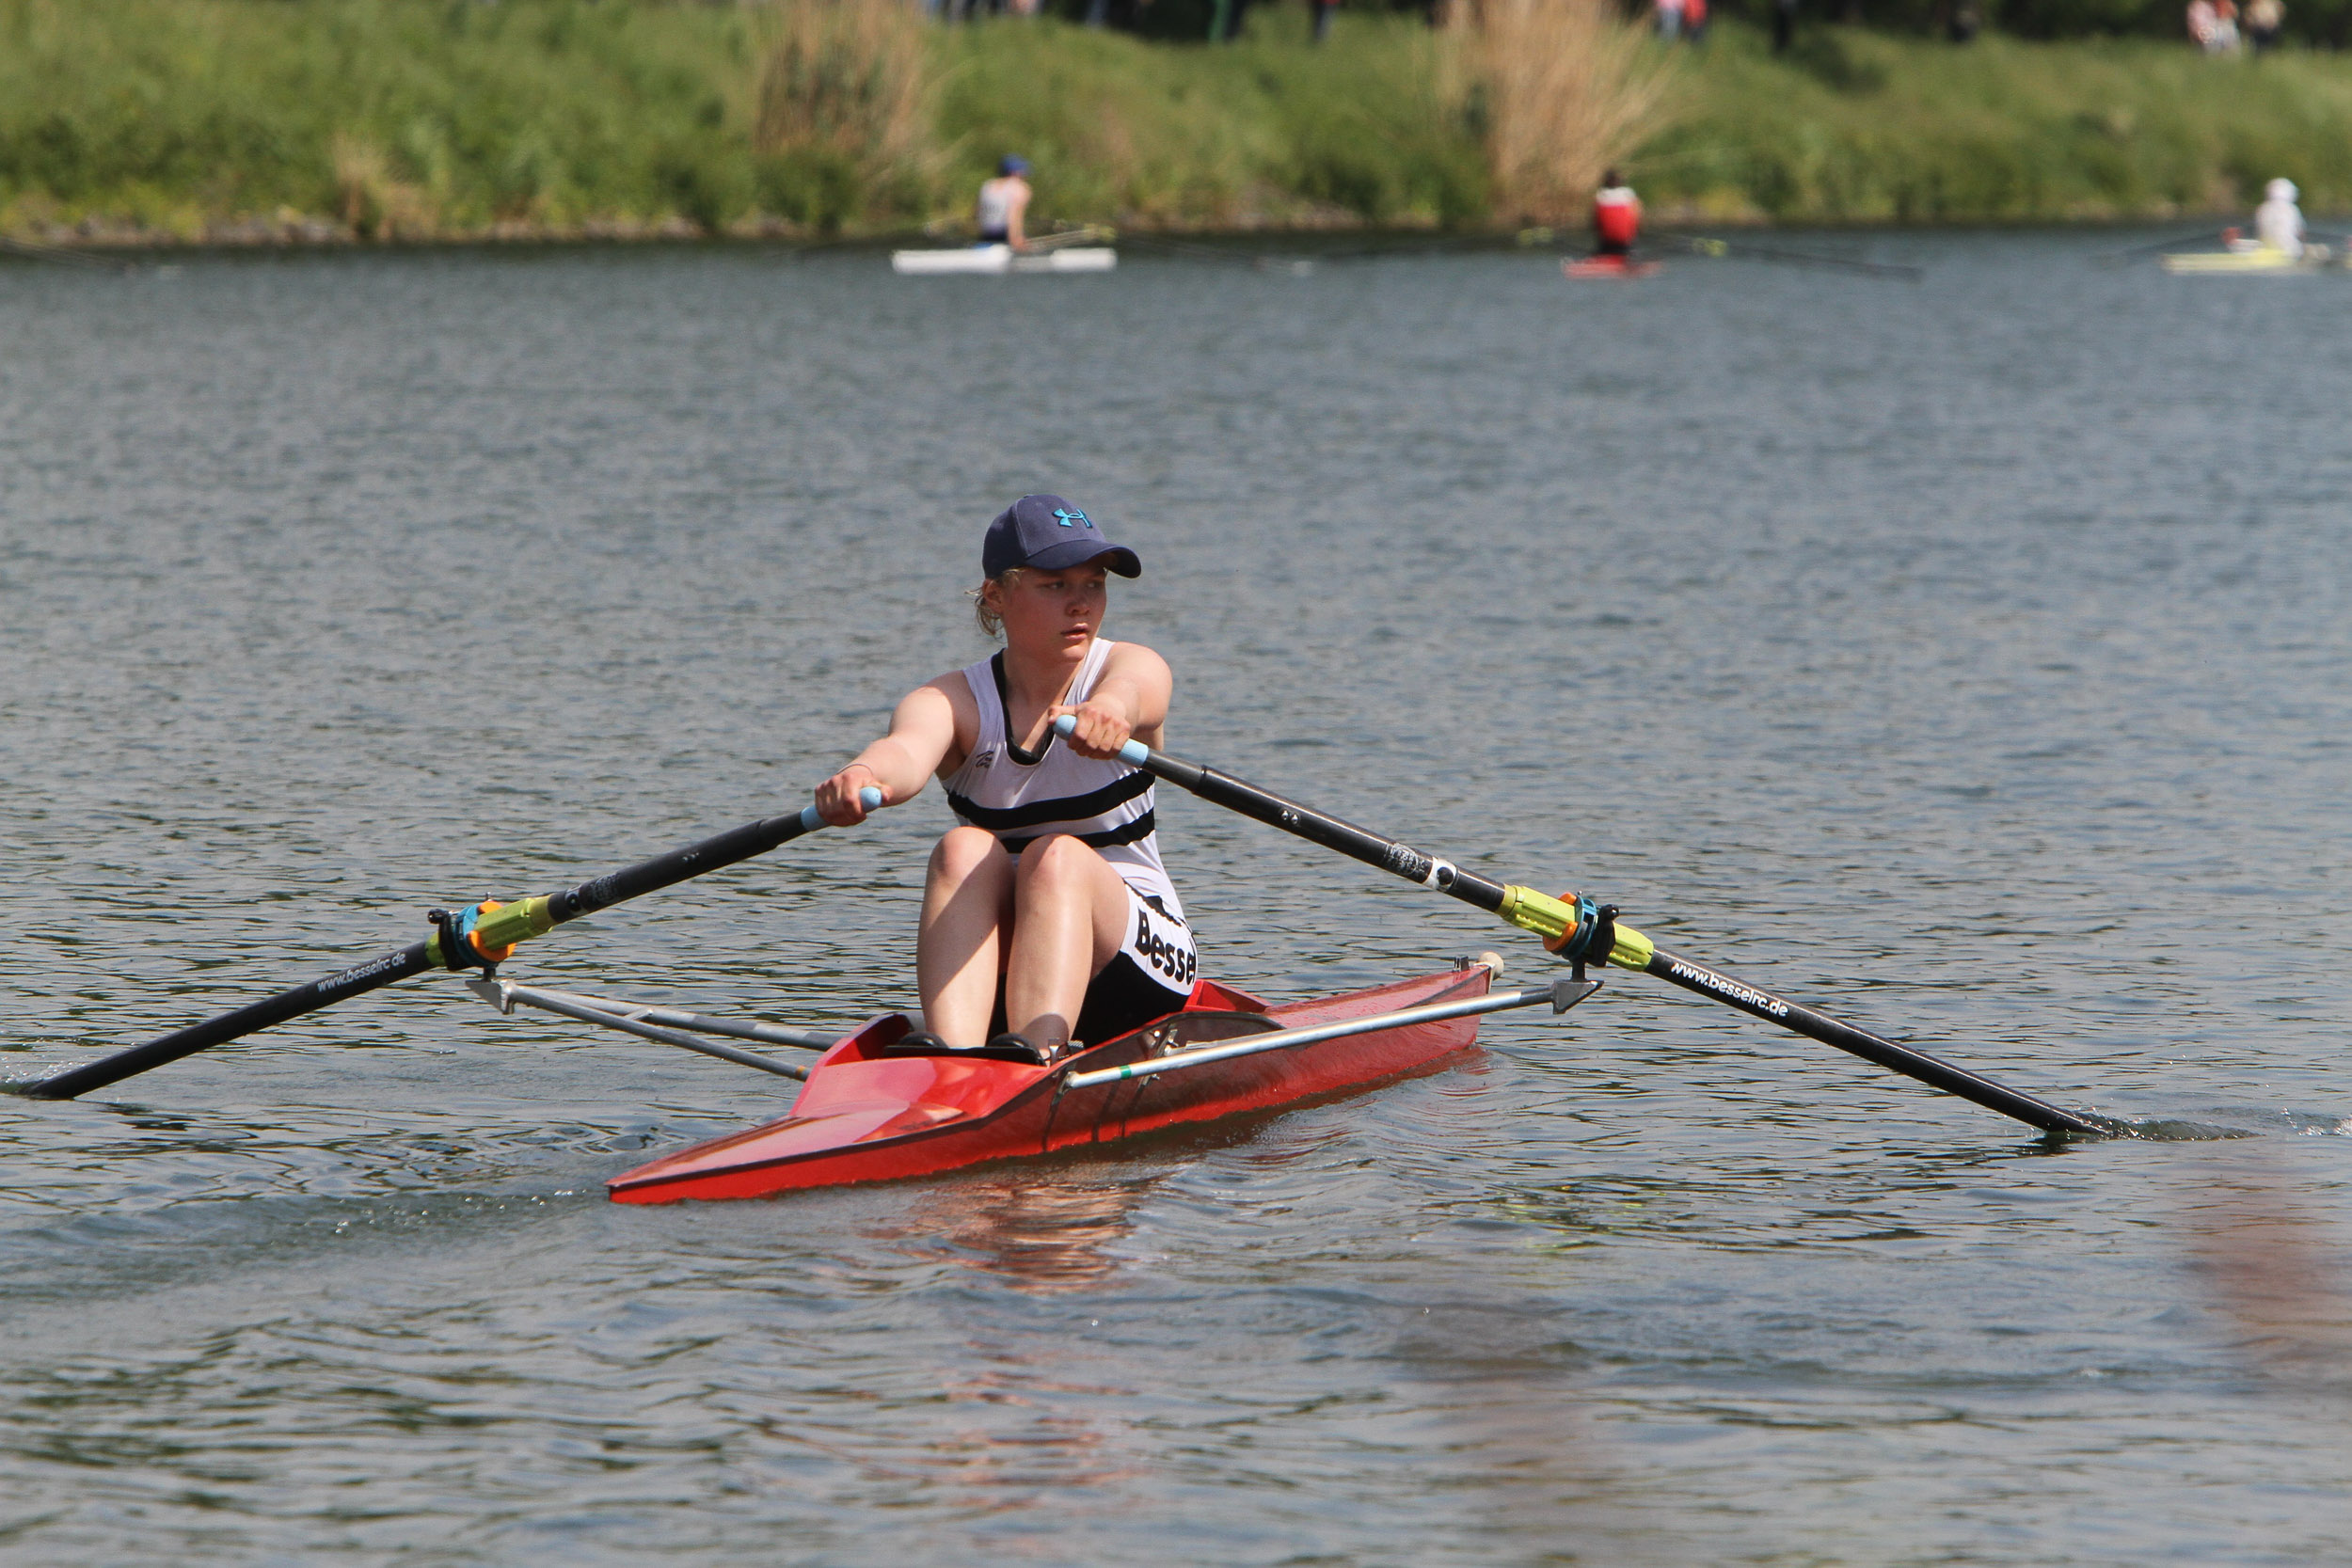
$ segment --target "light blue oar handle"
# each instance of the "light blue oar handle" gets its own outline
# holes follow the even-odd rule
[[[801,826],[807,831],[813,831],[828,825],[813,803],[800,814]],[[866,786],[859,791],[860,803],[869,812],[880,808],[882,803],[882,790],[872,786]]]
[[[1142,767],[1150,761],[1152,754],[1150,748],[1140,742],[1130,739],[1120,747],[1117,754],[1121,760],[1137,767]],[[1056,719],[1052,726],[1056,733],[1067,738],[1075,731],[1075,716],[1066,714]]]

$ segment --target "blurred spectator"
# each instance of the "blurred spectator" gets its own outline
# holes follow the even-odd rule
[[[2282,27],[2286,8],[2283,0],[2249,0],[2244,14],[2246,40],[2251,51],[2257,55],[2276,46]]]
[[[1337,5],[1337,0],[1308,0],[1312,15],[1311,41],[1321,43],[1327,35],[1331,14]]]
[[[1671,43],[1678,39],[1682,31],[1685,0],[1654,0],[1657,31],[1661,40]]]
[[[1683,26],[1687,41],[1695,44],[1702,42],[1709,19],[1708,0],[1684,0]]]
[[[1772,32],[1772,51],[1776,55],[1785,52],[1792,44],[1798,0],[1773,0]],[[2197,3],[2209,3],[2209,0],[2197,0]]]
[[[2207,55],[2235,53],[2239,43],[2236,0],[2190,0],[2186,12],[2186,24],[2191,38]]]
[[[1948,25],[1948,38],[1953,44],[1964,44],[1972,41],[1982,29],[1982,13],[1976,0],[1958,0],[1951,11]]]

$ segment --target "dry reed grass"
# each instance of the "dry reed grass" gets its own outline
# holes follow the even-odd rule
[[[364,238],[385,240],[433,238],[440,227],[435,202],[423,188],[397,178],[391,160],[380,147],[366,138],[339,131],[332,136],[331,156],[340,215],[352,233]]]
[[[926,162],[930,152],[931,90],[924,20],[913,0],[783,0],[766,8],[755,133],[759,150],[768,154],[818,153],[843,161],[869,177]]]
[[[1509,222],[1559,223],[1581,220],[1603,172],[1661,129],[1672,111],[1673,60],[1650,45],[1644,32],[1621,20],[1612,0],[1454,0],[1449,18],[1484,100],[1496,215]]]

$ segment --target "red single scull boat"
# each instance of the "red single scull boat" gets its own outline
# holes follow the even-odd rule
[[[1624,255],[1607,254],[1562,261],[1563,276],[1572,279],[1638,279],[1652,276],[1661,270],[1661,263],[1654,261],[1638,261]]]
[[[630,1203],[750,1197],[801,1189],[930,1175],[985,1162],[1107,1143],[1174,1126],[1278,1108],[1428,1069],[1475,1043],[1478,1013],[1547,1001],[1564,1007],[1594,989],[1581,982],[1489,996],[1500,960],[1484,955],[1455,969],[1339,996],[1276,1006],[1211,981],[1199,982],[1182,1012],[1047,1066],[951,1053],[894,1054],[889,1048],[914,1027],[904,1013],[879,1017],[823,1052],[786,1118],[668,1154],[609,1181],[612,1198]]]

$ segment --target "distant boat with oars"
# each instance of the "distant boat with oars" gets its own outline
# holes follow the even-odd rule
[[[907,276],[1104,273],[1117,266],[1117,249],[1096,242],[1113,238],[1112,230],[1092,226],[1034,238],[1023,250],[1000,242],[948,247],[896,250],[892,255],[893,273]]]

